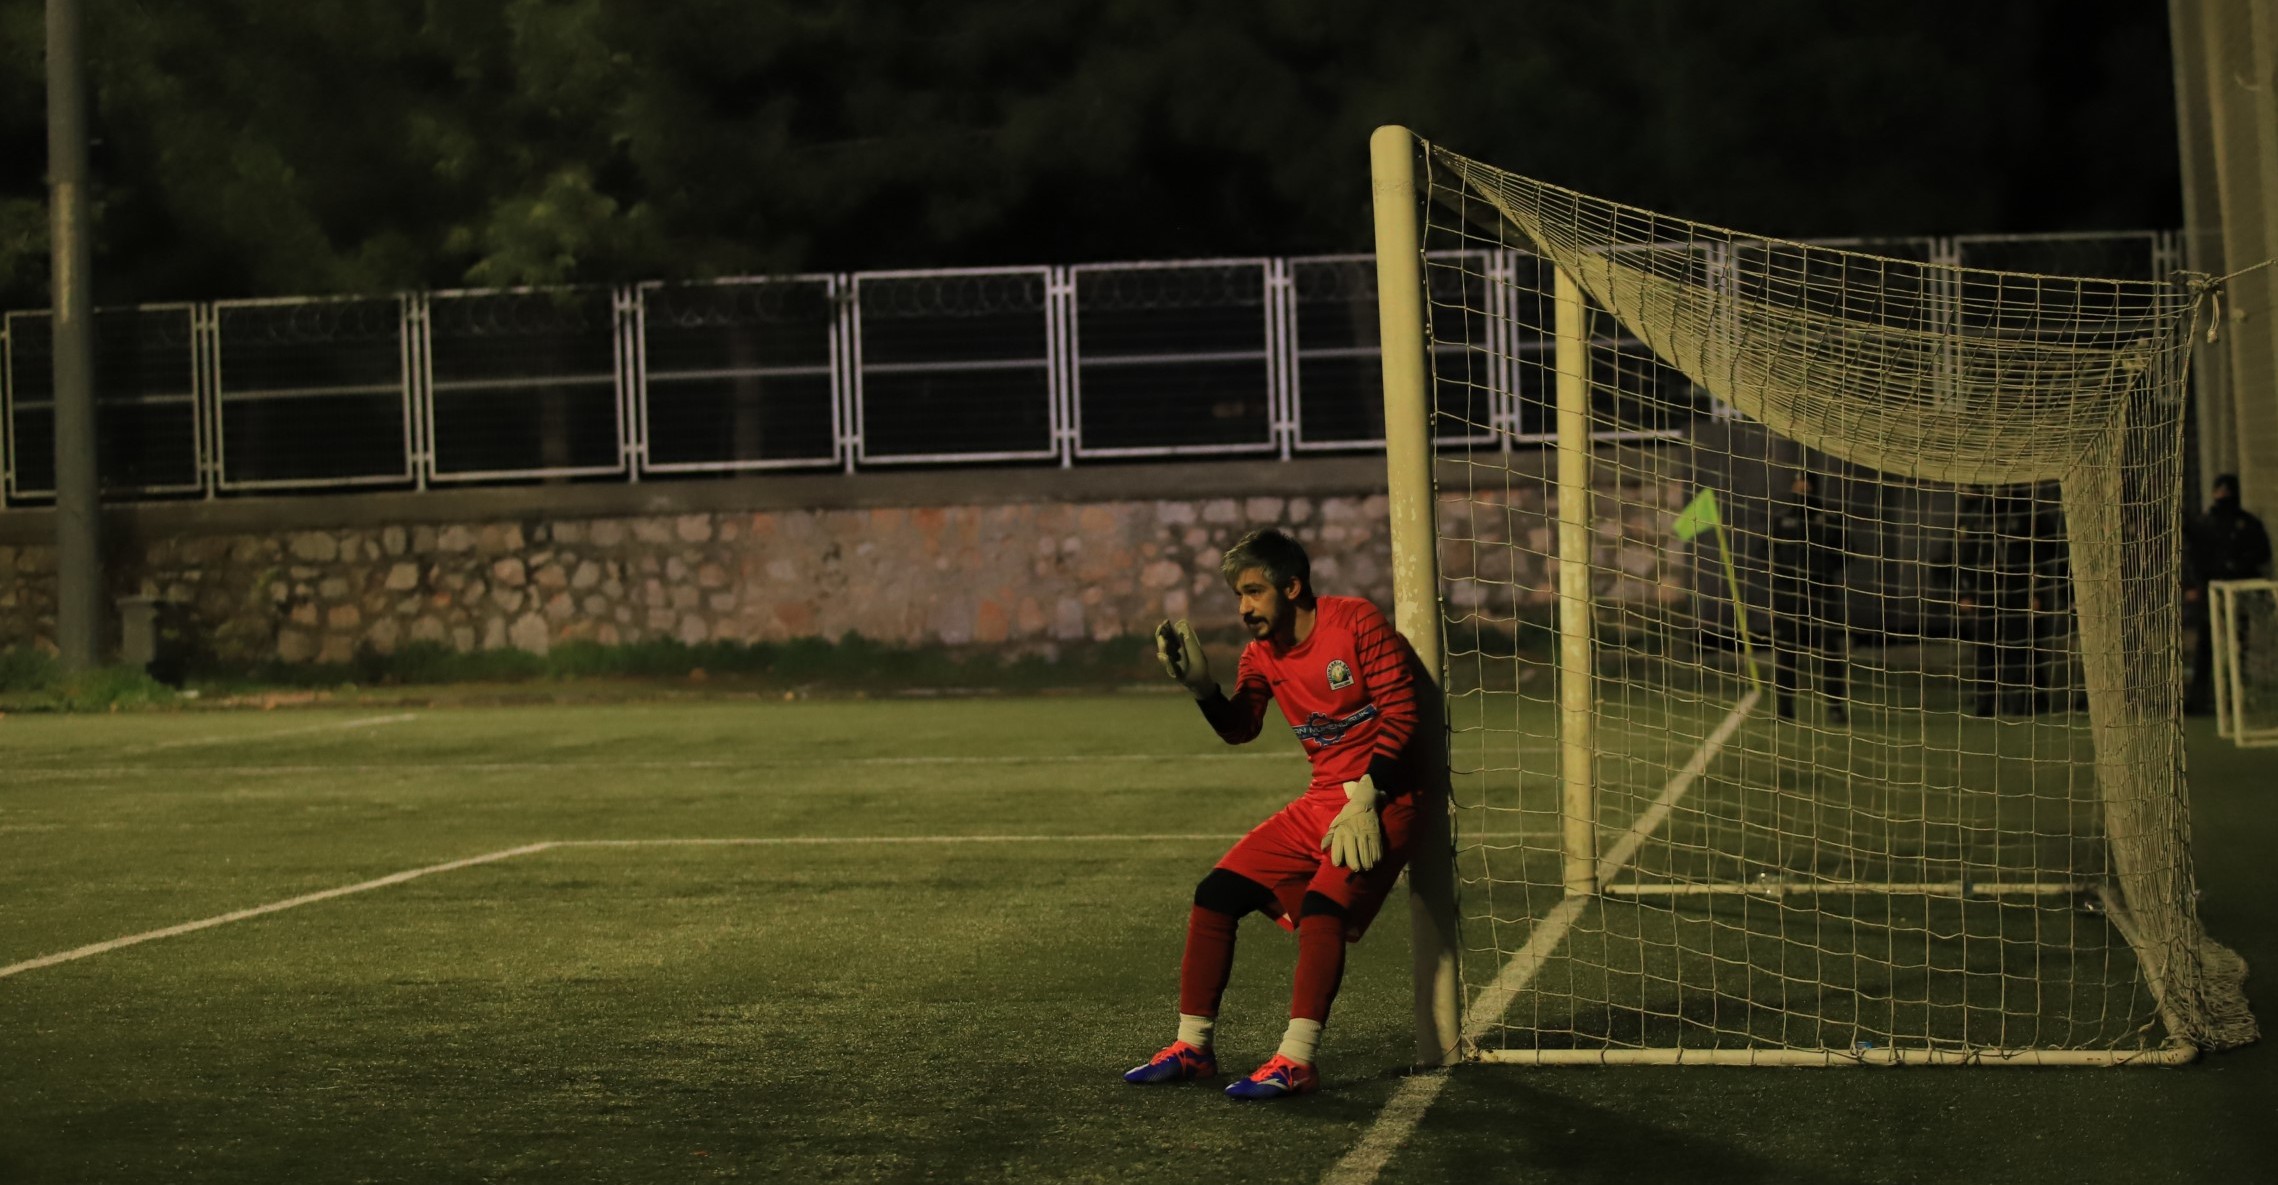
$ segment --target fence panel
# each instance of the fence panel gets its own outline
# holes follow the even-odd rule
[[[2083,317],[2099,319],[2134,316],[2148,327],[2156,318],[2155,302],[2136,286],[2042,282],[2041,276],[2106,278],[2139,281],[2163,278],[2178,265],[2160,235],[2146,232],[2130,234],[2081,234],[1958,236],[1951,240],[1956,259],[1967,266],[2018,274],[1971,278],[1961,299],[1961,321],[1966,326],[1998,331],[2008,325],[1985,325],[1979,311],[1990,300],[2023,292],[2032,296],[2032,318],[2042,322]],[[2125,321],[2112,321],[2115,333],[2133,337],[2136,331]]]
[[[1071,328],[1078,457],[1263,452],[1277,449],[1280,366],[1274,347],[1277,336],[1271,260],[1254,259],[1084,265],[1071,268],[1074,292]]]
[[[184,304],[96,310],[93,317],[93,380],[97,409],[97,462],[106,494],[140,495],[200,492],[203,487],[204,444],[199,398],[196,306]],[[8,493],[11,498],[48,499],[55,495],[52,318],[47,311],[9,313],[6,318]]]
[[[1291,399],[1295,412],[1295,447],[1303,450],[1381,448],[1383,444],[1382,370],[1374,256],[1341,255],[1290,259]],[[1506,305],[1511,295],[1501,259],[1484,252],[1433,253],[1434,262],[1454,262],[1458,266],[1427,268],[1426,281],[1436,333],[1432,349],[1436,409],[1435,440],[1444,444],[1492,440],[1497,429],[1508,426],[1515,369],[1511,364]]]
[[[132,496],[477,480],[812,467],[1375,449],[1383,445],[1374,258],[1342,255],[868,273],[558,290],[469,291],[348,299],[299,298],[98,310],[94,319],[100,462],[107,492]],[[2166,276],[2181,260],[2172,231],[1645,246],[1745,300],[1828,302],[1838,292],[1888,292],[1888,278],[1847,286],[1848,270],[1885,266],[1817,249],[1844,246],[1882,257],[1993,269],[1995,275],[1897,269],[1925,285],[1916,298],[1825,311],[1870,320],[1909,315],[1932,331],[1977,328],[1978,286],[2034,285],[2036,275]],[[1553,423],[1552,317],[1536,258],[1516,250],[1454,252],[1426,272],[1437,338],[1431,352],[1440,443],[1547,440]],[[7,313],[0,342],[0,494],[19,501],[52,498],[54,412],[49,314]],[[1592,394],[1604,436],[1666,435],[1724,409],[1601,314],[1590,323]]]
[[[840,459],[838,281],[826,275],[690,284],[644,284],[638,289],[643,472],[721,471],[835,464]]]
[[[1045,459],[1059,456],[1057,359],[1049,268],[862,273],[854,277],[855,390],[860,461],[879,463]]]
[[[413,479],[412,386],[405,297],[324,300],[228,301],[213,305],[215,442],[219,489],[235,490],[407,483]]]
[[[1687,376],[1666,363],[1609,313],[1593,304],[1585,314],[1592,417],[1599,440],[1666,434],[1681,429],[1695,417],[1709,414],[1714,401]],[[1538,291],[1531,276],[1518,285],[1531,307],[1513,318],[1514,335],[1527,362],[1521,377],[1513,420],[1517,440],[1549,440],[1555,433],[1555,369],[1551,277],[1542,274]],[[1652,252],[1661,257],[1657,268],[1705,277],[1712,276],[1720,258],[1706,248],[1682,244],[1626,249]],[[1511,253],[1510,266],[1521,273],[1546,270],[1550,265],[1530,253]]]
[[[1904,299],[1889,299],[1900,283],[1934,284],[1914,267],[1891,268],[1885,259],[1927,264],[1940,260],[1941,242],[1931,238],[1742,241],[1726,245],[1668,244],[1630,248],[1669,256],[1659,267],[1692,275],[1696,281],[1741,300],[1802,308],[1854,320],[1898,323],[1935,332],[1940,300],[1928,287]],[[1671,367],[1602,312],[1592,310],[1593,415],[1612,426],[1602,437],[1657,436],[1680,431],[1696,417],[1730,413],[1687,376]],[[1540,391],[1522,392],[1519,414],[1520,439],[1548,438],[1553,426],[1552,395],[1546,378]],[[1542,337],[1541,350],[1548,351],[1548,307],[1539,312],[1544,328],[1525,331]],[[1865,253],[1878,258],[1863,258],[1825,249]]]
[[[615,294],[607,289],[566,289],[436,293],[427,299],[425,323],[425,393],[433,448],[432,481],[625,473],[629,454],[624,431],[626,351]]]
[[[2137,280],[2162,279],[2175,264],[2166,259],[2162,246],[2163,235],[2148,231],[2021,235],[1963,235],[1952,238],[1960,263],[1968,267],[2063,276],[2082,276]]]

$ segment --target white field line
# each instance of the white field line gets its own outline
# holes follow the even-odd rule
[[[391,715],[368,717],[252,734],[213,735],[128,746],[109,751],[113,755],[137,754],[184,748],[265,740],[277,738],[374,727],[410,721],[418,717],[414,712]]]
[[[0,967],[0,978],[79,959],[154,940],[176,936],[356,893],[398,884],[427,875],[459,869],[541,851],[553,846],[549,841],[496,851],[451,862],[404,871],[361,883],[326,890],[160,929],[113,939]]]
[[[193,766],[143,765],[23,767],[4,772],[14,775],[84,777],[203,773],[232,775],[291,774],[358,774],[398,772],[537,772],[557,770],[725,770],[782,768],[998,765],[1071,765],[1113,763],[1171,763],[1189,761],[1276,761],[1294,764],[1303,761],[1301,753],[1260,753],[932,756],[780,758],[748,760],[568,760],[549,762],[457,762]]]
[[[1361,1140],[1322,1175],[1322,1185],[1372,1185],[1390,1159],[1417,1126],[1448,1080],[1448,1070],[1438,1069],[1414,1075],[1402,1081]]]
[[[990,834],[981,835],[832,837],[826,836],[762,837],[672,837],[633,839],[601,839],[557,841],[547,846],[563,848],[578,847],[611,848],[659,846],[818,846],[841,845],[950,845],[966,843],[1008,844],[1031,843],[1190,842],[1232,842],[1242,837],[1235,833],[1112,833],[1106,834]]]
[[[689,846],[788,846],[1000,843],[1231,842],[1241,836],[1230,834],[1117,834],[698,838],[544,841],[409,870],[351,885],[338,887],[163,928],[104,941],[0,967],[0,978],[88,957],[150,941],[181,935],[369,890],[383,888],[427,876],[559,848],[578,847]]]
[[[829,836],[749,837],[673,837],[626,839],[553,840],[548,846],[558,848],[592,847],[601,848],[656,846],[775,846],[993,843],[1108,842],[1192,842],[1209,841],[1230,843],[1243,838],[1242,833],[1097,833],[1089,834],[984,834],[980,835],[835,837]],[[1491,833],[1498,838],[1554,838],[1562,833],[1557,831]]]
[[[1123,834],[1005,834],[933,836],[892,836],[704,837],[543,841],[416,869],[142,933],[109,940],[0,967],[1,978],[146,942],[176,936],[353,894],[403,883],[417,878],[555,849],[579,847],[718,846],[944,845],[971,843],[1000,844],[1047,843],[1200,842],[1229,843],[1242,837],[1234,833],[1127,833]]]
[[[1400,1146],[1406,1142],[1445,1085],[1448,1071],[1437,1070],[1404,1079],[1356,1145],[1323,1174],[1322,1185],[1371,1185]],[[1467,1037],[1501,1014],[1543,965],[1592,898],[1574,894],[1565,898],[1534,928],[1528,940],[1466,1010],[1461,1031]],[[1634,821],[1626,834],[1602,858],[1597,868],[1597,881],[1601,886],[1617,875],[1741,725],[1761,697],[1761,690],[1751,690],[1729,713],[1682,769],[1673,776],[1656,802]]]

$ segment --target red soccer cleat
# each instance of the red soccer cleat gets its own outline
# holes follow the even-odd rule
[[[1124,1074],[1125,1081],[1135,1084],[1151,1084],[1208,1078],[1216,1075],[1217,1067],[1213,1051],[1180,1041],[1175,1042],[1158,1053],[1146,1063],[1131,1069]]]
[[[1314,1067],[1296,1062],[1278,1053],[1247,1078],[1231,1084],[1226,1092],[1230,1098],[1250,1100],[1279,1098],[1311,1093],[1318,1089],[1319,1079]]]

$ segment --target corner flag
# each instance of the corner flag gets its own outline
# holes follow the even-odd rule
[[[1740,591],[1731,549],[1723,529],[1718,503],[1713,490],[1703,489],[1678,515],[1672,524],[1672,530],[1682,540],[1690,542],[1704,532],[1714,530],[1734,611],[1734,627],[1746,651],[1751,682],[1760,688],[1762,681],[1749,627],[1747,609]]]
[[[1680,539],[1690,541],[1702,532],[1722,525],[1717,500],[1713,491],[1705,489],[1679,513],[1673,524],[1673,530]]]

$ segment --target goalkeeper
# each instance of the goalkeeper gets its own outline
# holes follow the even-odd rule
[[[1242,650],[1231,694],[1219,688],[1194,629],[1184,620],[1160,624],[1157,653],[1168,673],[1195,696],[1204,716],[1224,740],[1237,745],[1258,737],[1268,699],[1278,702],[1314,767],[1307,791],[1238,841],[1196,886],[1181,966],[1178,1039],[1124,1077],[1139,1085],[1202,1078],[1216,1074],[1212,1032],[1232,964],[1237,922],[1255,911],[1296,932],[1299,947],[1287,1030],[1275,1056],[1225,1092],[1236,1099],[1271,1099],[1317,1089],[1316,1049],[1344,970],[1345,945],[1364,934],[1405,865],[1417,787],[1427,784],[1413,744],[1419,734],[1418,659],[1405,641],[1364,598],[1315,596],[1305,550],[1286,535],[1270,529],[1250,533],[1225,554],[1221,566],[1252,640]]]

